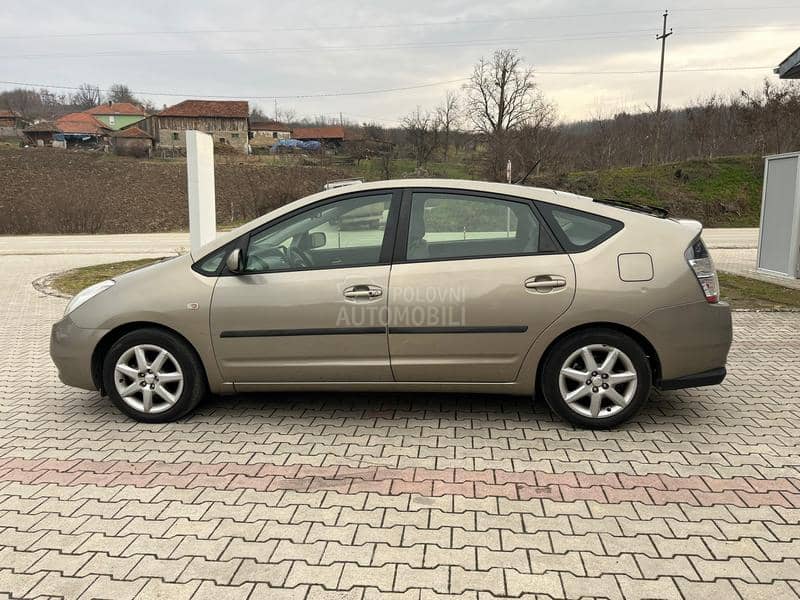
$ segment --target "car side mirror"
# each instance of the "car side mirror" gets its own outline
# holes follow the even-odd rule
[[[320,248],[325,246],[327,242],[326,234],[323,232],[312,232],[310,235],[310,249],[315,249]]]
[[[226,259],[226,266],[229,271],[235,274],[238,274],[244,271],[244,265],[241,248],[234,248],[228,255]]]

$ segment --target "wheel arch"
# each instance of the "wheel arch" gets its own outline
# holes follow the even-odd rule
[[[593,322],[579,325],[565,331],[552,340],[542,354],[537,365],[535,379],[536,389],[540,387],[543,366],[555,346],[565,338],[576,333],[598,329],[610,329],[626,335],[638,343],[644,351],[651,369],[653,385],[661,381],[661,363],[657,351],[651,342],[639,332],[627,326],[611,322]]]
[[[142,329],[157,329],[176,337],[186,344],[200,364],[205,382],[208,387],[208,376],[204,362],[191,342],[179,332],[172,328],[159,323],[147,321],[134,321],[117,326],[106,333],[96,345],[91,358],[91,371],[93,383],[104,396],[106,392],[103,385],[103,359],[113,344],[123,336],[131,332]]]

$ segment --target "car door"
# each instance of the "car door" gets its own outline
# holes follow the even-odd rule
[[[393,373],[398,382],[514,382],[523,359],[535,338],[570,306],[575,292],[574,267],[568,255],[560,250],[531,201],[471,192],[428,189],[405,192],[390,283],[389,312],[389,348]]]
[[[256,389],[280,382],[392,381],[386,333],[386,315],[391,252],[399,209],[400,193],[391,190],[346,195],[301,209],[244,236],[239,245],[244,255],[243,268],[239,274],[223,272],[214,289],[211,310],[211,334],[219,367],[225,379],[244,389]]]

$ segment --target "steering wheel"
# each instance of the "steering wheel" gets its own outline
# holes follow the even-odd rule
[[[309,268],[313,266],[313,262],[309,254],[305,251],[296,247],[290,246],[287,250],[286,255],[286,259],[291,268]]]
[[[256,254],[251,254],[248,258],[247,270],[252,271],[266,271],[270,269],[270,265],[265,259],[261,257]]]

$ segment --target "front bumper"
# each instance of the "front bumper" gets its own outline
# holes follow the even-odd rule
[[[76,326],[68,315],[61,320],[55,323],[52,327],[50,339],[50,356],[58,370],[59,379],[66,385],[91,390],[97,389],[92,376],[92,355],[98,343],[108,330],[80,328]]]

